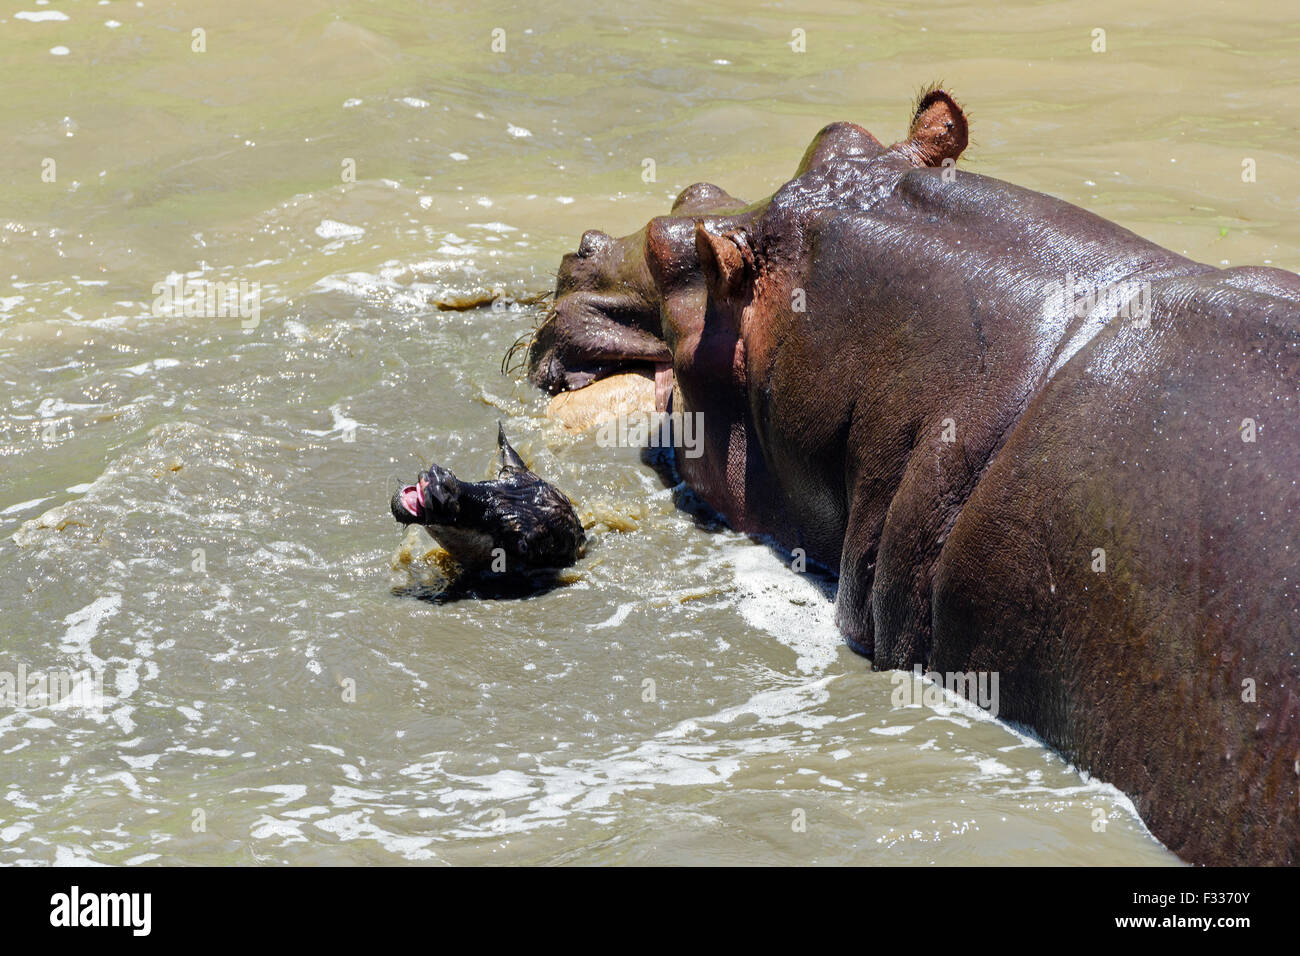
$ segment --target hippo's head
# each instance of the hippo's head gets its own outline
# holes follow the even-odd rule
[[[888,148],[859,125],[843,122],[827,125],[809,145],[793,179],[768,199],[750,205],[709,184],[692,185],[678,197],[670,214],[652,219],[643,230],[618,240],[598,231],[585,232],[578,251],[563,257],[551,312],[527,343],[529,380],[552,394],[580,389],[619,372],[654,371],[657,408],[664,409],[673,394],[673,410],[704,414],[703,456],[678,460],[687,481],[739,528],[752,504],[745,475],[755,431],[747,424],[746,348],[761,347],[777,313],[791,309],[781,301],[819,253],[811,244],[811,223],[830,213],[871,208],[911,169],[940,166],[957,158],[967,143],[967,124],[959,107],[944,90],[926,90],[914,109],[908,137]]]
[[[711,183],[695,183],[680,193],[667,216],[658,217],[640,231],[618,239],[596,229],[584,232],[577,251],[564,256],[559,270],[553,305],[542,325],[518,345],[527,346],[527,372],[530,382],[553,394],[576,390],[607,376],[632,370],[655,371],[661,401],[672,364],[661,329],[661,294],[649,266],[651,236],[657,242],[656,255],[684,271],[697,267],[693,229],[697,220],[756,213],[764,203],[751,205]],[[850,122],[828,124],[812,141],[795,173],[796,177],[833,159],[874,156],[885,149],[869,132]]]
[[[562,257],[552,307],[542,324],[510,350],[512,356],[525,349],[527,376],[532,383],[553,394],[581,389],[593,382],[624,371],[655,372],[661,407],[671,375],[672,357],[665,342],[662,320],[662,274],[699,275],[695,226],[700,220],[722,231],[761,215],[769,200],[750,205],[712,184],[698,183],[686,188],[677,198],[669,214],[652,220],[643,230],[618,239],[596,229],[584,232],[577,251]],[[889,153],[908,163],[937,165],[941,158],[935,146],[945,135],[965,141],[964,119],[959,129],[941,128],[951,117],[936,114],[923,99],[914,119],[912,136],[888,150],[864,128],[848,122],[832,123],[820,131],[806,150],[792,183],[832,163],[867,160]],[[932,90],[927,96],[949,102],[946,94]],[[652,271],[651,259],[658,259],[659,276]]]
[[[671,361],[660,331],[660,297],[647,263],[648,227],[617,240],[600,230],[588,230],[582,237],[577,251],[564,256],[559,270],[554,300],[550,313],[528,341],[527,367],[529,380],[551,394],[578,389],[614,373],[636,370],[665,372]],[[680,193],[667,220],[682,223],[685,246],[693,253],[692,227],[696,218],[717,210],[737,211],[746,205],[712,184],[698,183]]]

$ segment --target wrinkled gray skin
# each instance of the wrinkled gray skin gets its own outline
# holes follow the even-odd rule
[[[569,369],[600,375],[671,356],[673,411],[704,413],[704,455],[676,460],[682,477],[739,530],[768,534],[839,573],[837,619],[849,643],[881,667],[1000,674],[999,716],[1029,728],[1078,765],[1126,791],[1156,836],[1187,861],[1214,864],[1300,863],[1300,538],[1300,276],[1267,267],[1220,269],[1188,260],[1070,204],[995,179],[941,168],[966,146],[965,120],[949,96],[935,90],[919,103],[908,139],[887,149],[859,127],[838,123],[818,136],[794,179],[761,203],[682,207],[628,239],[603,241],[562,266],[554,313],[533,345],[532,379],[552,390],[581,385]],[[1081,309],[1082,291],[1118,284],[1145,291],[1147,309],[1134,318],[1112,301]],[[602,312],[601,296],[622,296],[618,312]]]

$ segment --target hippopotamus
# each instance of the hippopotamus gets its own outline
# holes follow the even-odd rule
[[[704,453],[675,460],[679,477],[736,530],[765,537],[837,575],[836,618],[847,644],[881,668],[999,675],[999,717],[1029,730],[1077,766],[1128,793],[1152,833],[1186,861],[1208,864],[1300,863],[1300,477],[1300,276],[1269,267],[1218,268],[1190,260],[1060,199],[957,167],[968,140],[968,120],[948,91],[931,88],[917,102],[906,138],[887,147],[856,123],[833,123],[816,136],[791,179],[766,199],[747,203],[708,183],[689,186],[666,215],[621,240],[591,230],[561,263],[553,306],[528,347],[530,381],[555,394],[627,371],[654,376],[657,408],[701,417]]]
[[[419,474],[416,483],[395,492],[390,503],[392,514],[401,525],[418,524],[424,527],[466,572],[508,574],[567,567],[577,562],[585,543],[585,531],[568,497],[531,471],[506,438],[503,427],[498,423],[498,476],[492,480],[480,482],[460,481],[450,469],[435,464]]]

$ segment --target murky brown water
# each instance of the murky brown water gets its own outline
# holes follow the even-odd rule
[[[541,396],[499,374],[501,353],[535,319],[532,306],[440,312],[432,301],[498,288],[515,297],[549,288],[552,270],[583,229],[634,230],[690,182],[707,178],[749,198],[779,185],[824,122],[852,118],[886,139],[900,135],[915,88],[942,77],[971,108],[969,168],[1060,195],[1203,261],[1299,266],[1294,125],[1299,72],[1291,4],[1216,5],[1199,15],[1178,2],[1097,5],[820,3],[817,15],[776,3],[537,4],[524,20],[510,3],[43,2],[24,0],[0,16],[3,205],[0,209],[0,672],[86,670],[106,676],[103,688],[58,706],[0,709],[0,862],[540,862],[1169,863],[1120,795],[968,706],[893,709],[891,680],[839,645],[824,582],[793,574],[762,544],[696,527],[634,450],[605,450],[544,420]],[[599,532],[573,584],[531,600],[435,605],[392,592],[410,581],[386,499],[424,455],[485,475],[500,417],[522,452],[594,518],[636,530]],[[154,312],[155,285],[171,277],[260,284],[259,321]],[[790,50],[792,29],[806,30],[807,53]],[[1256,160],[1257,183],[1242,182],[1242,159]],[[1106,30],[1106,53],[1092,53],[1094,27]],[[495,27],[505,29],[506,52],[490,52]]]

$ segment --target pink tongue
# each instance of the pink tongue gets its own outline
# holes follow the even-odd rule
[[[662,412],[667,411],[672,392],[674,381],[673,366],[669,363],[656,363],[655,370],[655,401],[656,411]]]
[[[404,487],[401,494],[401,500],[402,504],[410,514],[416,517],[420,516],[422,508],[421,500],[423,487],[426,482],[421,480],[418,485]]]

